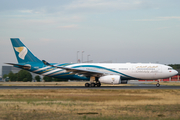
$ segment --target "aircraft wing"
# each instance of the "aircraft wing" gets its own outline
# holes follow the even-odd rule
[[[87,76],[90,76],[99,77],[103,76],[108,73],[100,72],[101,71],[88,70],[76,68],[72,68],[59,66],[49,65],[56,68],[58,68],[63,69],[67,71],[68,72],[72,72],[76,74]]]

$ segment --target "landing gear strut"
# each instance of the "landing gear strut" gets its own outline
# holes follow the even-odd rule
[[[156,86],[159,87],[160,87],[159,81],[158,79]]]
[[[101,85],[100,81],[97,80],[99,79],[95,80],[95,82],[87,83],[85,83],[85,87],[97,87],[95,86],[99,87],[101,86]]]
[[[98,77],[95,78],[96,83],[95,83],[98,88],[99,86],[100,88],[101,84]]]

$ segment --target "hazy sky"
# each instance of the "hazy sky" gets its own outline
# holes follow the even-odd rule
[[[77,56],[77,51],[79,51],[79,57],[81,60],[81,52],[85,50],[83,60],[87,61],[87,55],[90,54],[89,58],[95,62],[100,62],[112,60],[114,62],[158,62],[164,64],[179,64],[180,62],[179,48],[180,44],[180,0],[0,0],[0,66],[5,65],[4,63],[8,62],[17,63],[14,52],[9,38],[20,38],[23,43],[40,59],[44,59],[50,62],[56,62],[60,63],[67,62],[76,62]]]

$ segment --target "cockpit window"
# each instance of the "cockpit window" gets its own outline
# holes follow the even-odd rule
[[[168,68],[168,70],[174,70],[172,68]]]

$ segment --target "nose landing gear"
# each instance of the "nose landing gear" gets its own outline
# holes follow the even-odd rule
[[[159,81],[158,79],[156,86],[156,87],[160,87]]]

